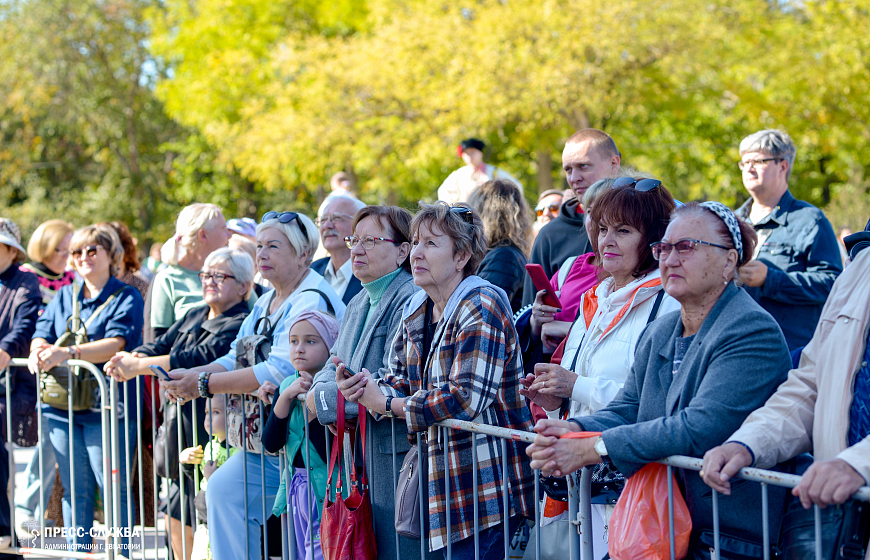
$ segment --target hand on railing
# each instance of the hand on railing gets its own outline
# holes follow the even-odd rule
[[[799,498],[804,508],[808,509],[814,504],[824,507],[831,505],[838,505],[845,502],[865,484],[863,477],[850,465],[842,459],[831,459],[833,460],[814,462],[802,477],[800,483],[792,490],[792,494]]]
[[[603,460],[594,449],[595,438],[571,439],[561,437],[570,432],[577,432],[577,425],[568,421],[560,420],[544,419],[537,422],[535,430],[538,434],[533,444],[528,447],[526,453],[532,458],[531,469],[540,469],[545,476],[565,476],[576,471],[585,466],[599,463]]]
[[[195,447],[186,448],[182,450],[179,456],[179,462],[183,464],[188,464],[199,465],[203,460],[203,449],[201,444]]]
[[[753,459],[748,449],[742,444],[734,442],[729,442],[705,452],[703,467],[699,474],[708,486],[725,495],[730,495],[731,485],[729,480],[745,467],[751,466]]]

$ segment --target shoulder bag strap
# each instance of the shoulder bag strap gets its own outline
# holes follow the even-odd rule
[[[656,297],[655,302],[647,321],[647,325],[657,318],[657,315],[660,308],[661,303],[665,294],[663,287],[658,293]]]
[[[327,312],[331,314],[335,318],[335,310],[331,302],[324,292],[318,289],[310,288],[311,289],[306,289],[299,293],[310,292],[314,292],[318,294],[323,298],[326,303],[327,307]]]
[[[107,298],[107,300],[97,308],[84,324],[85,330],[89,327],[100,313],[105,310],[115,297],[117,297],[127,286],[123,286],[114,293]]]
[[[557,281],[557,285],[559,290],[561,290],[568,275],[570,271],[578,257],[574,256],[575,257],[570,257],[564,261],[558,272]]]
[[[270,309],[276,295],[276,292],[273,290],[268,302],[265,307],[265,314],[256,321],[253,332],[257,334],[265,335],[271,340],[277,324],[273,325],[269,318],[270,314]],[[262,323],[266,325],[264,329],[261,330]]]
[[[343,478],[342,467],[342,461],[338,460],[339,453],[343,453],[344,434],[345,426],[345,399],[340,390],[337,394],[337,434],[334,440],[330,459],[326,490],[326,500],[330,501],[330,490],[332,483],[336,461],[338,464],[338,480],[336,484],[336,500],[342,496],[342,482]]]

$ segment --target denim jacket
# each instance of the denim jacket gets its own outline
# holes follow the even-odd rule
[[[753,225],[762,238],[765,230],[772,230],[761,246],[757,259],[767,265],[768,271],[764,285],[759,288],[745,287],[746,291],[766,310],[773,316],[783,331],[790,351],[806,345],[812,336],[833,283],[843,268],[838,242],[832,227],[822,211],[806,202],[796,199],[787,189],[772,213]],[[753,200],[749,198],[735,213],[748,221]]]

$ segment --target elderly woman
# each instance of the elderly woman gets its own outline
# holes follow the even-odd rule
[[[140,375],[154,375],[148,366],[159,366],[165,369],[191,368],[209,364],[228,353],[249,310],[246,302],[253,283],[254,263],[245,251],[222,248],[207,257],[200,275],[204,305],[192,309],[153,343],[140,346],[132,352],[118,352],[103,368],[119,381],[126,381]],[[172,527],[172,547],[176,556],[181,558],[181,504],[178,489],[174,482],[170,492],[169,516]],[[193,403],[187,403],[182,408],[185,439],[179,446],[179,450],[194,446],[193,425]],[[202,423],[206,412],[206,399],[196,399],[197,441],[202,445],[210,439]],[[186,480],[185,494],[188,510],[187,520],[195,519],[193,500],[195,492],[192,481]],[[188,527],[188,554],[192,551],[193,529]]]
[[[648,463],[672,455],[702,456],[707,450],[722,443],[752,411],[762,405],[784,379],[791,363],[784,337],[775,320],[734,283],[739,267],[751,259],[756,241],[755,231],[719,202],[686,205],[676,210],[662,240],[652,244],[666,293],[681,303],[681,310],[662,317],[647,328],[638,342],[634,364],[623,389],[607,407],[589,416],[566,420],[541,420],[535,427],[539,435],[527,451],[533,459],[532,466],[561,477],[584,466],[607,461],[628,477]],[[756,548],[748,557],[761,557],[761,510],[758,490],[744,485],[733,489],[731,496],[719,498],[719,518],[723,534]],[[694,524],[690,555],[711,545],[712,497],[697,472],[682,471],[678,474]],[[559,439],[570,431],[602,431],[602,437],[586,439]],[[723,558],[729,558],[728,545],[723,541]],[[782,496],[772,493],[771,500],[779,500]]]
[[[353,274],[360,280],[363,288],[349,303],[332,354],[354,371],[366,369],[379,377],[389,366],[389,346],[400,326],[402,310],[406,302],[417,290],[410,272],[410,228],[412,216],[406,209],[386,206],[366,206],[355,216],[352,236],[345,239],[350,248]],[[366,453],[374,517],[377,548],[380,558],[396,558],[394,525],[395,485],[392,475],[392,445],[383,443],[394,439],[396,452],[403,456],[409,448],[406,429],[403,423],[386,420],[377,421],[368,414],[365,419],[369,435]],[[308,395],[308,407],[323,425],[335,425],[337,400],[336,366],[330,359],[323,370],[316,375]],[[419,557],[419,544],[401,536],[399,543],[402,558]],[[345,412],[348,417],[357,417],[358,406],[348,405]]]
[[[31,344],[30,367],[33,372],[48,372],[70,358],[80,359],[102,367],[116,352],[139,345],[143,323],[143,299],[137,290],[120,282],[115,276],[123,257],[123,248],[114,228],[97,224],[76,230],[70,243],[70,264],[83,280],[64,287],[46,308],[39,320]],[[65,526],[72,527],[72,508],[75,507],[76,527],[84,527],[83,536],[78,538],[78,546],[87,550],[91,540],[88,530],[93,522],[95,481],[104,496],[107,489],[103,488],[103,432],[97,402],[92,409],[73,412],[73,425],[69,427],[67,410],[46,405],[44,414],[49,424],[50,440],[56,456],[63,488],[63,514]],[[126,450],[133,442],[133,433],[125,434],[123,418],[128,414],[135,415],[136,400],[124,403],[123,385],[118,388],[120,428],[118,434],[121,473],[126,471]],[[80,312],[80,321],[87,325],[88,342],[64,347],[53,344],[67,331],[68,322],[74,312],[74,300]],[[120,484],[122,518],[120,523],[123,527],[127,522],[127,485]],[[70,473],[74,468],[76,472],[76,504],[71,503]],[[74,440],[75,457],[70,457],[69,436]],[[132,433],[136,422],[128,422]],[[73,544],[73,537],[68,537],[68,543]]]
[[[483,558],[503,558],[504,519],[509,517],[512,530],[533,511],[532,475],[519,443],[507,441],[509,511],[503,511],[501,443],[490,437],[459,431],[451,432],[445,465],[444,441],[439,437],[437,422],[448,419],[465,420],[520,430],[530,430],[530,415],[519,390],[521,363],[508,297],[501,289],[473,275],[485,253],[485,240],[480,219],[469,207],[439,203],[423,206],[412,222],[411,266],[415,284],[421,288],[404,307],[400,329],[394,340],[388,372],[378,383],[366,369],[350,377],[342,363],[335,372],[339,388],[350,402],[360,402],[373,413],[404,418],[410,433],[422,433],[428,459],[428,509],[429,550],[445,549],[450,532],[453,558],[474,558],[474,504],[478,504],[479,540]],[[487,492],[471,486],[471,445],[477,445],[479,480],[487,482]],[[445,473],[456,473],[451,482],[451,497],[446,496]],[[451,527],[447,527],[446,508],[451,507]]]
[[[12,220],[0,217],[0,305],[0,370],[6,369],[11,359],[25,356],[34,332],[41,305],[40,284],[34,276],[20,269],[19,264],[25,260],[27,255],[21,245],[20,232],[17,226]],[[21,368],[10,370],[12,377],[10,384],[13,393],[7,396],[5,382],[0,387],[2,398],[3,413],[0,419],[3,423],[2,430],[6,433],[6,416],[9,412],[9,406],[14,400],[13,410],[19,414],[33,412],[36,402],[34,378]],[[0,535],[11,535],[10,507],[7,494],[0,495]],[[5,489],[9,478],[9,467],[8,452],[5,445],[0,445],[0,485]],[[38,498],[38,486],[35,493]]]
[[[523,284],[526,274],[525,267],[531,247],[531,223],[528,206],[519,188],[510,181],[496,179],[485,183],[471,192],[468,202],[479,214],[483,223],[487,246],[487,253],[477,270],[476,275],[503,289],[507,294],[511,302],[512,310],[516,313],[522,306],[522,294]]]
[[[295,371],[291,363],[288,330],[297,314],[306,309],[334,312],[339,320],[344,314],[345,306],[323,277],[310,269],[312,255],[319,242],[318,231],[310,219],[294,212],[271,212],[265,213],[257,229],[257,262],[261,275],[275,288],[259,299],[241,327],[227,354],[209,364],[191,369],[177,369],[169,372],[174,381],[164,383],[170,398],[188,400],[198,397],[209,398],[215,394],[245,395],[256,392],[267,380],[276,386]],[[265,521],[262,516],[264,505],[271,507],[280,482],[278,457],[249,451],[235,454],[210,477],[206,497],[211,549],[216,558],[261,558],[260,531]],[[265,361],[250,363],[243,346],[238,346],[241,340],[256,334],[269,335],[271,349]],[[264,462],[265,480],[260,479],[260,464]],[[245,500],[248,504],[248,519],[245,518]],[[242,527],[246,528],[246,536],[239,533]],[[230,404],[228,416],[235,414]]]
[[[168,266],[156,275],[152,283],[148,309],[149,323],[146,327],[145,342],[151,342],[164,333],[177,321],[185,316],[187,311],[202,304],[202,291],[199,275],[206,257],[214,251],[227,245],[230,236],[225,219],[220,209],[215,204],[195,203],[182,209],[177,218],[174,236],[163,245],[161,252],[162,262]]]

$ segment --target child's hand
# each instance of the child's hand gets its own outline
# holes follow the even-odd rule
[[[179,461],[183,464],[193,464],[197,465],[201,463],[203,459],[203,449],[201,445],[200,446],[185,449],[181,451]]]
[[[214,461],[208,460],[203,463],[202,468],[204,477],[208,480],[213,473],[217,470],[218,466]]]
[[[275,384],[269,381],[265,381],[259,388],[257,393],[259,398],[267,405],[271,405],[273,397],[277,388]]]

